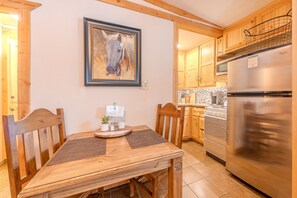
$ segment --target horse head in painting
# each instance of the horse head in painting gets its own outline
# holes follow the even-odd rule
[[[128,71],[130,64],[130,58],[128,52],[126,51],[127,47],[125,43],[126,37],[128,37],[119,33],[108,35],[107,35],[105,31],[102,30],[103,37],[105,38],[106,42],[106,46],[107,60],[106,69],[107,75],[112,74],[117,74],[115,75],[120,77],[123,64],[127,65],[126,66],[126,71]]]

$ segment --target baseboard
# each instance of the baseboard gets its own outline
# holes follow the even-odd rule
[[[6,159],[2,159],[4,160],[0,160],[0,166],[6,163]]]

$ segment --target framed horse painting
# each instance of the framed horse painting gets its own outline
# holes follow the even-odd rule
[[[141,30],[134,28],[124,26],[110,23],[87,18],[84,18],[85,55],[85,86],[141,86]]]

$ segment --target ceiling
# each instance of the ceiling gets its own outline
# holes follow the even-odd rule
[[[210,39],[211,37],[203,35],[188,31],[180,29],[179,28],[178,37],[178,44],[181,45],[177,48],[182,51],[186,51],[195,47],[196,47],[206,41]]]
[[[270,3],[275,0],[206,0],[208,1],[202,0],[162,0],[175,6],[185,10],[202,18],[209,21],[214,23],[222,27],[226,27],[239,20]]]

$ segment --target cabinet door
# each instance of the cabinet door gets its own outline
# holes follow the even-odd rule
[[[224,31],[224,37],[223,35],[225,42],[224,41],[225,47],[225,51],[228,52],[238,49],[245,46],[246,44],[246,37],[243,30],[251,28],[252,26],[256,25],[256,17],[251,17],[244,21],[229,28]]]
[[[200,143],[204,144],[204,115],[201,115],[199,118],[199,141]]]
[[[259,14],[257,17],[257,24],[261,23],[268,20],[282,15],[286,15],[292,7],[292,1],[288,0],[283,0],[271,6],[271,8],[264,11],[260,13]],[[274,22],[276,23],[269,23],[269,27],[268,25],[265,29],[265,32],[267,32],[271,30],[273,30],[283,25],[284,25],[284,23],[280,23]]]
[[[200,87],[207,86],[211,86],[215,84],[215,39],[211,39],[211,40],[200,46],[200,50],[199,72],[199,85]]]
[[[191,128],[190,123],[189,116],[185,116],[184,119],[184,125],[183,134],[183,138],[191,138]]]
[[[192,116],[192,120],[191,118],[192,124],[191,122],[192,128],[192,138],[197,141],[199,141],[199,116]]]
[[[186,56],[186,88],[197,88],[198,86],[198,47],[196,47],[191,50],[187,51]]]
[[[217,39],[217,56],[223,55],[225,53],[224,46],[223,37],[221,37]]]

